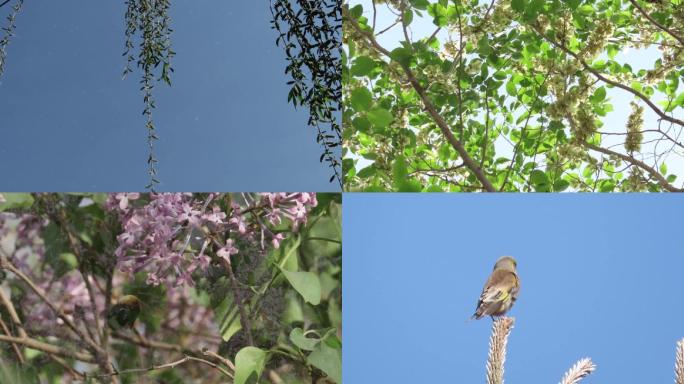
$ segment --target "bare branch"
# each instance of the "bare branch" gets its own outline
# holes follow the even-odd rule
[[[591,360],[590,358],[583,358],[567,371],[561,380],[560,384],[577,384],[583,378],[587,376],[593,372],[596,368],[595,364]]]
[[[88,376],[89,377],[97,378],[100,377],[108,377],[133,373],[141,373],[170,368],[173,368],[188,361],[196,361],[210,366],[216,369],[224,375],[230,377],[232,380],[233,375],[223,369],[214,363],[203,359],[187,355],[183,358],[169,363],[158,365],[149,366],[151,367],[129,369],[118,371],[113,371],[112,373]]]
[[[506,348],[508,337],[513,327],[515,319],[511,317],[503,317],[494,321],[492,327],[492,333],[490,339],[490,346],[487,364],[487,384],[504,384],[504,365],[506,357]]]
[[[77,335],[87,343],[92,349],[98,353],[104,353],[103,349],[91,339],[89,338],[87,334],[77,327],[73,321],[68,317],[48,298],[43,290],[35,285],[31,279],[23,273],[10,262],[8,258],[4,257],[0,261],[0,268],[9,270],[26,283],[51,309],[56,316],[63,320],[66,325]]]
[[[51,344],[44,343],[34,339],[28,338],[19,338],[10,336],[0,335],[0,341],[24,345],[24,346],[45,352],[51,354],[68,358],[72,358],[84,362],[96,364],[97,362],[95,358],[90,354],[79,352],[73,352]]]

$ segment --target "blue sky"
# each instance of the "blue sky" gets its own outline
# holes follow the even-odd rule
[[[485,195],[463,194],[345,194],[343,207],[344,243],[344,379],[351,383],[483,383],[492,320],[465,321],[473,312],[483,284],[498,257],[511,254],[517,258],[522,285],[519,300],[509,314],[517,319],[509,341],[506,382],[558,383],[564,372],[581,357],[590,356],[599,367],[584,383],[672,383],[676,341],[684,337],[683,308],[680,295],[684,291],[681,219],[684,215],[684,197],[678,195],[508,194]]]
[[[291,190],[338,191],[339,185],[327,182],[331,174],[325,165],[318,162],[322,149],[315,141],[315,131],[307,125],[307,110],[296,110],[287,102],[288,78],[284,73],[286,62],[282,47],[275,47],[276,32],[270,29],[269,1],[195,1],[172,2],[173,48],[177,53],[173,61],[172,87],[160,84],[156,91],[157,105],[155,117],[160,139],[156,144],[161,184],[157,190]],[[97,2],[80,0],[68,2],[27,2],[17,19],[16,35],[9,45],[5,74],[0,79],[0,190],[77,190],[81,191],[142,190],[147,183],[147,155],[142,96],[139,90],[139,73],[135,72],[122,82],[125,5],[123,1]],[[9,3],[0,13],[2,27],[9,12]]]

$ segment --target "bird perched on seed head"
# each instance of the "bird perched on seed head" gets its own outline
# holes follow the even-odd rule
[[[519,292],[520,282],[516,271],[517,263],[513,257],[509,256],[503,256],[497,260],[492,273],[485,284],[475,312],[471,319],[479,319],[485,316],[502,316],[512,307],[517,298]]]
[[[111,307],[107,315],[107,320],[108,324],[112,329],[116,330],[127,327],[132,329],[141,309],[141,302],[135,295],[125,295],[119,299],[117,303]]]

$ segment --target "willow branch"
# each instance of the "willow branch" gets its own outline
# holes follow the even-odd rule
[[[455,137],[445,119],[439,113],[427,95],[426,91],[420,84],[408,65],[403,63],[399,63],[412,86],[421,99],[424,108],[433,119],[449,143],[459,154],[468,168],[476,177],[486,191],[493,192],[497,191],[477,163],[473,159],[466,150],[462,142]],[[342,9],[344,17],[356,32],[365,37],[372,46],[378,51],[390,59],[390,52],[379,44],[371,33],[362,30],[356,21],[352,18],[347,9],[343,7]]]
[[[19,338],[10,336],[0,335],[0,341],[24,345],[24,346],[62,357],[71,358],[88,363],[97,364],[97,360],[90,354],[79,352],[73,352],[54,345],[41,342],[37,340],[26,337],[27,338]]]
[[[589,375],[596,369],[596,365],[592,362],[590,358],[583,358],[567,371],[561,380],[560,384],[577,384],[583,378]]]
[[[677,344],[676,358],[675,365],[675,384],[684,384],[684,339],[681,339]]]
[[[508,337],[513,327],[515,319],[511,317],[503,317],[494,321],[492,327],[492,333],[490,339],[490,346],[487,364],[487,384],[503,384],[504,380],[504,365],[506,357],[506,348]]]

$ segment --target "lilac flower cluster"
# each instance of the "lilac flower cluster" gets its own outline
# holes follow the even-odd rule
[[[227,212],[222,211],[219,204],[213,203],[226,200],[226,194],[210,194],[203,200],[190,193],[151,193],[148,201],[143,202],[139,193],[117,193],[109,195],[105,205],[106,209],[118,212],[123,231],[117,238],[119,245],[115,252],[119,262],[119,268],[125,272],[146,271],[148,284],[157,285],[163,283],[168,286],[194,285],[192,274],[197,270],[204,271],[212,262],[211,254],[230,261],[230,256],[239,253],[238,241],[259,244],[263,250],[269,247],[278,248],[289,232],[295,232],[306,223],[309,210],[317,205],[316,195],[312,193],[273,193],[241,194],[233,200]],[[284,223],[287,227],[286,231],[281,228]],[[282,230],[276,231],[276,226]]]

